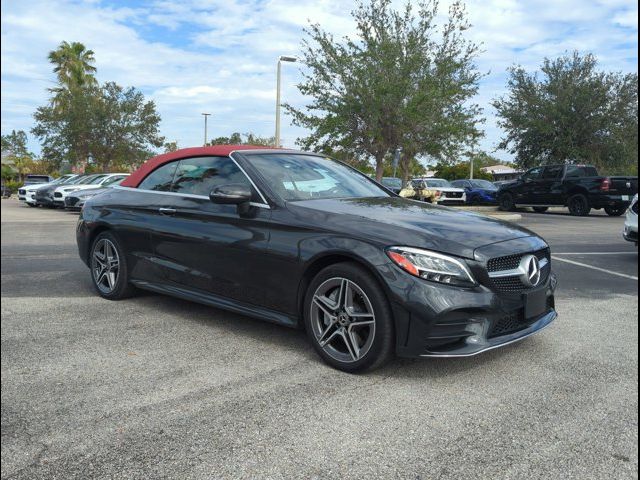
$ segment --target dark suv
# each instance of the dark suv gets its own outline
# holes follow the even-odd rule
[[[512,210],[518,207],[531,207],[537,212],[541,213],[553,206],[567,206],[571,214],[577,216],[587,216],[592,209],[604,209],[609,216],[618,216],[624,213],[638,190],[637,177],[623,176],[606,177],[598,175],[596,168],[592,166],[564,164],[566,165],[552,165],[536,167],[529,170],[517,181],[502,186],[498,193],[498,202],[502,210]]]

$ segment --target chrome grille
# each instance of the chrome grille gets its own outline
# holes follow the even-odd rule
[[[487,268],[488,272],[497,272],[517,269],[523,256],[531,254],[528,252],[506,256],[493,258],[487,262]],[[505,277],[495,278],[490,279],[491,286],[497,291],[511,293],[523,292],[532,288],[523,284],[518,276],[509,276]],[[550,263],[550,251],[548,247],[531,253],[536,256],[539,260],[546,259],[547,263],[541,269],[541,277],[538,285],[543,284],[547,281],[551,270]]]

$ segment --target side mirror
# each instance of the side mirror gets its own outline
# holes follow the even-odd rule
[[[252,196],[251,188],[245,184],[228,184],[216,187],[210,194],[209,197],[212,202],[217,204],[234,205],[248,204],[251,200]]]

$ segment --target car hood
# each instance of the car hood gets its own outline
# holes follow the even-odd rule
[[[473,213],[396,197],[381,198],[334,199],[298,201],[288,203],[288,208],[301,222],[313,225],[321,225],[326,230],[374,240],[389,246],[394,245],[412,246],[474,259],[474,250],[487,245],[517,238],[536,236],[533,232],[516,225]]]
[[[444,192],[455,192],[459,193],[460,192],[464,192],[465,190],[461,188],[451,187],[427,187],[431,190],[436,190]]]

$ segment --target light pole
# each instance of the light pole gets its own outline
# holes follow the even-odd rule
[[[278,147],[280,146],[280,117],[281,95],[281,66],[282,62],[296,62],[298,58],[291,56],[279,56],[277,64],[277,77],[276,100],[276,109],[275,142],[275,146]]]
[[[209,113],[202,113],[202,114],[204,117],[204,146],[208,145],[207,144],[207,134],[208,120],[208,116],[212,115]]]

